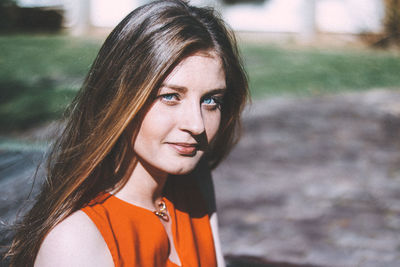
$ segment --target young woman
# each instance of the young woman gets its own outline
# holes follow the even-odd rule
[[[212,187],[209,170],[217,165],[236,141],[239,117],[247,98],[247,82],[238,54],[234,37],[212,10],[194,7],[178,0],[152,2],[133,11],[113,30],[100,50],[81,90],[73,103],[65,129],[48,158],[48,175],[35,204],[20,224],[9,253],[12,266],[213,266],[224,264],[218,245]]]

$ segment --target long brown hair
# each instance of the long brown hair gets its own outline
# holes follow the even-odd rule
[[[101,48],[81,89],[71,105],[65,129],[48,156],[46,179],[33,207],[18,225],[15,237],[8,254],[11,258],[11,266],[32,266],[40,246],[47,233],[58,223],[75,211],[80,209],[101,192],[120,188],[126,181],[126,174],[134,158],[131,143],[139,127],[145,112],[153,101],[162,82],[177,64],[184,58],[197,51],[213,51],[221,58],[226,77],[227,91],[222,107],[222,117],[219,131],[209,151],[206,155],[211,167],[215,167],[228,152],[237,139],[237,130],[240,114],[248,96],[247,81],[239,56],[234,36],[213,10],[190,6],[186,2],[177,0],[153,2],[136,9],[120,22],[108,37]]]

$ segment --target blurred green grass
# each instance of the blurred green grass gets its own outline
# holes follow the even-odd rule
[[[379,50],[353,49],[322,49],[300,48],[280,48],[276,46],[245,45],[241,46],[250,80],[250,86],[253,98],[264,97],[269,95],[286,94],[302,95],[336,93],[346,91],[355,91],[382,88],[400,88],[400,57],[398,53]]]
[[[15,35],[13,36],[0,36],[0,121],[2,133],[17,130],[24,130],[53,119],[59,118],[80,87],[101,44],[99,40],[83,38],[73,38],[61,35],[51,35],[47,36],[39,35]]]
[[[15,35],[13,36],[0,36],[0,118],[1,132],[20,131],[60,117],[63,111],[78,90],[101,44],[101,40],[93,38],[79,38],[61,35]],[[250,80],[250,86],[253,99],[283,94],[302,95],[332,93],[353,90],[367,90],[373,88],[400,88],[400,57],[394,53],[382,51],[362,50],[342,50],[280,47],[271,45],[259,45],[243,43],[241,47],[245,64]]]

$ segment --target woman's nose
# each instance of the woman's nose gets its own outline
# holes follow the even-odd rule
[[[182,113],[179,119],[180,121],[180,129],[184,131],[190,132],[193,135],[199,135],[203,133],[204,133],[205,129],[204,121],[201,106],[197,104],[188,104],[182,111]]]

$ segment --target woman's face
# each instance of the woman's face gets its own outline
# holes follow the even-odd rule
[[[221,101],[226,90],[225,75],[220,58],[211,52],[199,52],[182,60],[173,70],[163,83],[158,92],[157,97],[142,121],[138,134],[134,143],[134,150],[139,160],[138,164],[169,174],[185,174],[193,170],[208,147],[208,145],[216,135],[219,128],[221,117]]]

